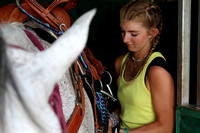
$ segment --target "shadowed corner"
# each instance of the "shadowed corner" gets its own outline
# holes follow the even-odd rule
[[[6,74],[7,74],[6,61],[6,53],[5,55],[6,46],[5,42],[2,37],[2,32],[0,29],[0,95],[1,93],[0,100],[0,114],[4,114],[5,104],[4,105],[5,101],[5,83],[7,82],[5,82],[7,77]],[[0,120],[0,130],[1,128],[3,132],[4,130],[4,118],[3,116],[5,115],[1,115]]]

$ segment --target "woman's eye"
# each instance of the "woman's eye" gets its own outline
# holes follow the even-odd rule
[[[137,34],[131,33],[131,36],[135,36],[133,37],[137,36]]]

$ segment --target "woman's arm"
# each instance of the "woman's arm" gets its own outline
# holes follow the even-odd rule
[[[152,102],[153,106],[156,116],[156,121],[141,127],[140,128],[132,129],[129,130],[129,133],[173,133],[174,127],[175,106],[174,95],[174,85],[173,80],[171,76],[166,70],[161,67],[157,66],[152,66],[149,70],[147,74],[146,81],[146,85],[149,90],[150,90],[152,97]]]

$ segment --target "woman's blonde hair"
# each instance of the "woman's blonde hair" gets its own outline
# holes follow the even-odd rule
[[[145,61],[142,66],[135,78],[137,77],[143,68],[149,58],[150,57],[159,41],[160,35],[162,28],[162,14],[161,9],[157,5],[153,3],[148,0],[133,0],[124,6],[122,8],[120,11],[120,23],[128,21],[135,21],[143,24],[143,26],[149,30],[152,28],[156,28],[160,31],[159,32],[152,40],[152,47],[149,52],[147,57],[146,57]],[[124,68],[127,63],[129,59],[129,57],[127,57],[127,59],[123,65],[122,69],[123,68]],[[121,76],[121,71],[120,74]]]
[[[126,4],[120,11],[120,22],[127,21],[133,21],[141,22],[145,28],[146,27],[148,29],[152,28],[156,28],[159,30],[159,34],[154,38],[153,42],[153,45],[154,49],[157,44],[158,44],[160,36],[160,33],[162,29],[162,14],[161,9],[157,5],[153,3],[148,0],[133,0]]]

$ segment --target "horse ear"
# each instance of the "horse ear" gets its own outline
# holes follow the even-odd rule
[[[57,82],[61,77],[62,75],[78,56],[84,48],[85,47],[88,36],[89,29],[90,25],[90,23],[96,12],[96,9],[92,9],[84,14],[76,20],[74,24],[62,35],[55,41],[51,47],[44,51],[44,53],[40,53],[45,55],[44,58],[46,60],[46,64],[48,64],[48,68],[52,68],[53,69],[49,72],[53,74],[51,75],[57,77]]]
[[[55,84],[60,80],[63,75],[85,47],[88,35],[90,23],[92,19],[96,12],[96,9],[93,9],[80,17],[63,35],[59,37],[51,47],[41,52],[37,52],[37,53],[26,51],[19,49],[9,47],[6,51],[8,57],[8,62],[12,70],[11,70],[14,76],[14,80],[16,80],[16,86],[24,90],[30,91],[32,95],[38,95],[37,91],[35,91],[35,87],[39,90],[44,92],[47,100],[52,91]],[[27,90],[27,86],[30,88]]]

